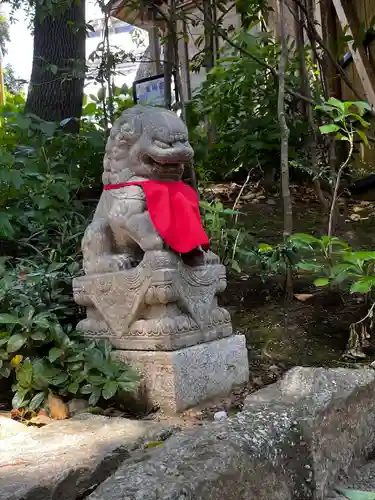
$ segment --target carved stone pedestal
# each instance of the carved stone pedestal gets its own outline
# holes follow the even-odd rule
[[[167,251],[147,253],[139,265],[129,270],[85,276],[76,279],[73,284],[75,301],[87,308],[87,317],[76,326],[88,338],[108,338],[117,350],[116,355],[138,368],[143,375],[148,402],[158,405],[167,411],[180,411],[213,397],[230,392],[233,386],[246,382],[248,378],[247,351],[244,336],[233,336],[229,312],[218,306],[216,294],[226,288],[225,267],[218,263],[217,257],[209,251],[203,265],[192,267],[185,265],[177,255]]]
[[[226,338],[173,351],[129,351],[119,350],[115,351],[115,355],[138,369],[143,375],[146,392],[145,396],[149,404],[160,406],[165,412],[179,412],[214,397],[229,394],[233,387],[244,383],[248,380],[249,372],[245,337],[241,335],[233,335]]]

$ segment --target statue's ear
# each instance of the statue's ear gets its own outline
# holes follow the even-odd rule
[[[130,143],[134,143],[139,139],[142,134],[142,121],[139,115],[133,116],[128,116],[126,121],[121,125],[120,130],[121,135],[124,140]]]

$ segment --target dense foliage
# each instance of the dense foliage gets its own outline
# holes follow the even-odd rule
[[[277,169],[279,164],[280,134],[276,110],[277,106],[277,81],[271,71],[264,67],[263,60],[272,67],[277,64],[280,48],[266,32],[255,35],[248,33],[241,33],[236,39],[237,43],[259,59],[261,63],[254,59],[243,56],[233,49],[219,60],[219,64],[212,69],[203,85],[194,98],[190,108],[189,118],[192,130],[192,141],[196,151],[197,164],[201,178],[219,180],[239,170],[246,172],[253,170],[259,175],[263,172]],[[290,157],[295,158],[298,152],[302,151],[308,129],[306,121],[296,106],[292,98],[288,95],[286,113],[290,130]],[[290,76],[290,85],[298,88],[298,78]],[[213,139],[212,143],[207,143],[207,136],[210,132]],[[295,63],[291,61],[290,73],[292,76]]]
[[[6,104],[1,111],[0,138],[2,146],[0,153],[0,231],[2,260],[0,278],[0,375],[13,381],[13,406],[35,409],[43,405],[49,390],[64,397],[87,396],[91,405],[95,405],[101,397],[109,399],[119,392],[134,390],[138,378],[126,365],[112,360],[110,356],[111,347],[106,343],[88,343],[81,340],[74,328],[82,313],[72,298],[72,279],[81,271],[80,242],[101,190],[101,171],[106,132],[102,127],[103,99],[93,95],[83,110],[87,118],[82,121],[80,134],[72,134],[64,131],[64,123],[58,124],[44,121],[33,115],[23,113],[24,99],[21,94],[8,94]],[[117,92],[116,112],[130,103],[128,96]]]

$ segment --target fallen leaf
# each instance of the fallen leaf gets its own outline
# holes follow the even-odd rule
[[[22,362],[23,358],[23,356],[21,355],[15,355],[11,360],[11,364],[15,366],[17,366]]]
[[[358,214],[352,213],[354,214],[352,214],[349,216],[350,220],[355,221],[355,222],[361,220],[361,216]]]
[[[42,415],[38,414],[40,415],[34,417],[29,420],[28,424],[31,425],[38,426],[38,427],[50,424],[53,420],[49,417],[46,415]]]
[[[151,449],[156,447],[161,446],[164,444],[164,441],[154,441],[156,442],[152,442],[146,443],[148,444],[144,447],[147,449]]]
[[[294,297],[298,300],[304,302],[308,300],[314,296],[313,294],[294,294]]]
[[[27,461],[23,460],[17,460],[13,462],[8,464],[0,464],[0,468],[2,468],[14,466],[23,465],[28,463]]]

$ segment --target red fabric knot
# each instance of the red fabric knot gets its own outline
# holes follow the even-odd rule
[[[119,188],[135,185],[142,187],[146,198],[148,211],[152,222],[156,230],[160,235],[168,246],[178,253],[187,253],[201,246],[206,251],[209,247],[209,239],[202,225],[199,208],[199,200],[196,191],[182,181],[162,181],[151,180],[145,181],[126,182],[104,186],[104,190],[121,189]]]

